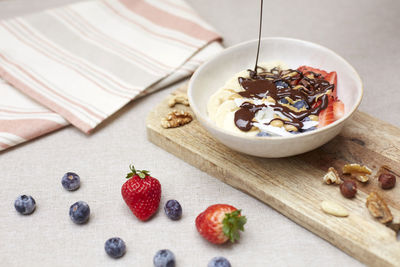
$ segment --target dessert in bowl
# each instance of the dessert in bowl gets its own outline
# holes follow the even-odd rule
[[[341,57],[332,51],[319,45],[300,40],[276,37],[261,39],[260,62],[268,62],[258,64],[257,71],[248,69],[253,68],[257,41],[250,41],[229,48],[201,66],[192,77],[189,84],[188,96],[191,107],[197,118],[210,134],[227,146],[239,152],[262,157],[284,157],[300,154],[314,149],[324,144],[336,136],[360,104],[363,92],[362,83],[359,76],[352,66]]]

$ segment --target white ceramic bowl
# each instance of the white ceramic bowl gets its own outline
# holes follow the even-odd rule
[[[305,65],[330,71],[336,71],[338,75],[338,96],[345,104],[345,116],[326,127],[309,132],[287,137],[251,137],[235,135],[219,127],[209,119],[207,112],[207,103],[211,95],[217,90],[224,85],[227,80],[240,71],[254,67],[257,45],[257,40],[250,41],[228,48],[201,66],[194,74],[189,82],[188,96],[191,107],[198,120],[207,130],[213,136],[223,144],[237,151],[247,154],[261,157],[274,158],[296,155],[312,150],[324,144],[336,136],[341,130],[347,121],[359,106],[363,93],[362,82],[357,72],[348,62],[334,52],[322,46],[309,42],[290,38],[275,37],[262,39],[259,62],[265,62],[277,60],[283,61],[291,68],[296,68]]]

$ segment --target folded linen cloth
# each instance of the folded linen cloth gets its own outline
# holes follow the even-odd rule
[[[33,100],[28,99],[9,85],[2,83],[0,89],[0,132],[0,150],[64,126],[69,122],[84,132],[89,133],[99,124],[132,100],[166,86],[191,74],[206,59],[222,50],[220,43],[221,37],[191,9],[183,0],[101,0],[83,2],[0,22],[0,77]],[[39,123],[45,117],[49,123]],[[17,119],[17,113],[22,115]]]
[[[64,118],[32,100],[8,84],[3,80],[0,79],[0,151],[16,145],[18,144],[66,126],[68,123]]]

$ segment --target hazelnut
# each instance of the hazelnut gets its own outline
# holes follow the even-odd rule
[[[353,198],[357,192],[357,187],[355,182],[351,180],[348,180],[344,181],[340,186],[340,190],[343,196],[347,198]]]
[[[394,187],[396,182],[396,178],[393,174],[389,173],[384,173],[379,176],[378,180],[382,189],[390,189]]]

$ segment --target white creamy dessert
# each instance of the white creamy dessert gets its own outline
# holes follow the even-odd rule
[[[219,127],[236,134],[248,136],[291,136],[299,130],[292,125],[283,122],[290,119],[275,108],[271,107],[276,104],[276,100],[269,96],[261,99],[253,98],[246,98],[237,93],[245,91],[239,81],[239,77],[246,78],[250,78],[250,71],[244,70],[235,75],[225,83],[225,85],[214,93],[209,99],[207,107],[209,118]],[[252,122],[252,128],[248,131],[241,131],[235,123],[235,113],[245,101],[257,105],[264,105],[256,112]],[[274,68],[278,68],[283,70],[288,69],[285,63],[278,61],[258,64],[258,66],[269,71]],[[315,128],[318,124],[318,116],[309,116],[309,120],[302,122],[302,131],[312,128]],[[290,102],[287,106],[291,108],[292,100],[288,99]],[[302,107],[299,111],[303,109]]]

